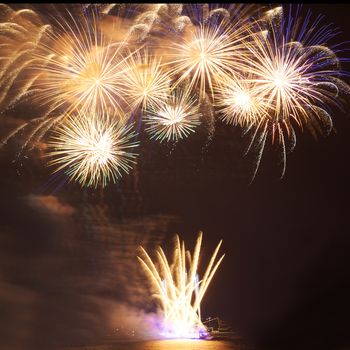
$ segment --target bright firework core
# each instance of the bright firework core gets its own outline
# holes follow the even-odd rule
[[[251,101],[250,95],[248,93],[240,92],[242,93],[237,93],[235,96],[235,103],[242,108],[247,109],[251,108],[250,107]]]
[[[288,86],[289,82],[288,76],[287,78],[285,74],[286,73],[280,72],[275,72],[275,73],[273,77],[273,81],[277,89],[281,89],[282,90],[286,87]]]
[[[202,238],[202,234],[200,231],[193,254],[185,250],[185,243],[176,236],[175,245],[173,255],[173,262],[169,263],[164,252],[161,247],[158,248],[157,253],[158,262],[154,263],[146,251],[142,248],[143,258],[138,257],[151,283],[154,292],[153,297],[160,301],[162,315],[162,324],[160,332],[162,336],[169,338],[202,338],[207,335],[207,331],[201,320],[200,304],[213,277],[224,256],[223,254],[216,262],[217,255],[221,245],[222,241],[219,242],[213,254],[202,279],[199,278],[198,271],[199,260]]]
[[[93,139],[83,139],[79,142],[82,147],[84,147],[86,152],[89,153],[92,162],[96,161],[98,164],[102,165],[112,158],[112,147],[113,143],[108,132],[104,132]]]
[[[181,106],[167,106],[167,110],[163,112],[160,113],[160,115],[163,119],[162,118],[161,124],[167,126],[172,125],[177,123],[181,123],[184,118],[185,118],[186,114],[184,110]]]
[[[178,141],[178,140],[188,136],[200,123],[200,119],[201,114],[199,111],[199,106],[196,100],[192,99],[189,95],[190,94],[176,93],[171,94],[166,102],[155,108],[149,110],[145,118],[145,121],[148,126],[147,130],[151,135],[151,137],[161,141],[165,140]]]

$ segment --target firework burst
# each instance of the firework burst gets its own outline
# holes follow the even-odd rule
[[[129,57],[124,63],[123,71],[125,75],[125,85],[123,89],[125,95],[133,109],[135,109],[141,106],[143,110],[147,107],[155,107],[161,105],[168,98],[170,87],[170,79],[169,75],[165,70],[161,68],[161,61],[159,58],[150,56],[148,50],[139,51]]]
[[[256,150],[258,155],[253,180],[259,165],[265,146],[269,142],[282,151],[282,178],[286,165],[286,154],[294,149],[297,129],[307,129],[315,136],[329,133],[333,126],[331,107],[342,107],[345,96],[350,94],[350,88],[342,79],[341,60],[338,56],[340,46],[328,47],[327,41],[337,34],[329,25],[319,26],[320,16],[313,23],[309,12],[302,22],[299,11],[293,14],[292,7],[279,6],[262,13],[261,6],[200,4],[148,4],[144,5],[114,4],[76,6],[74,12],[66,11],[52,19],[49,26],[35,11],[29,9],[13,10],[3,3],[0,7],[0,114],[22,102],[29,105],[27,119],[0,142],[0,147],[20,132],[26,138],[19,155],[30,146],[41,144],[46,133],[56,125],[74,123],[66,115],[131,115],[145,121],[147,132],[158,141],[177,141],[189,136],[202,121],[212,139],[215,128],[215,114],[225,122],[242,128],[244,133],[252,136],[246,151]]]
[[[69,21],[58,23],[58,29],[50,35],[48,43],[40,45],[43,53],[38,58],[49,57],[48,64],[43,67],[42,65],[36,67],[40,74],[40,78],[37,83],[37,90],[36,95],[38,103],[48,106],[50,113],[57,110],[68,114],[77,111],[85,111],[96,110],[112,112],[121,110],[128,105],[122,94],[122,89],[125,83],[120,67],[126,58],[124,47],[125,42],[111,42],[98,28],[98,17],[93,13],[90,19],[86,14],[78,24],[71,14],[71,25]]]
[[[230,76],[220,82],[215,88],[217,98],[216,101],[216,105],[221,113],[221,119],[228,124],[236,125],[244,127],[247,127],[253,124],[256,124],[265,117],[269,109],[268,104],[265,97],[260,94],[256,83],[250,81],[249,74],[245,76],[241,77]]]
[[[272,143],[276,142],[281,146],[283,159],[283,169],[281,174],[282,178],[285,171],[287,145],[292,139],[290,150],[295,146],[295,135],[294,126],[310,128],[314,135],[332,130],[332,119],[328,109],[332,105],[340,106],[340,93],[349,93],[349,87],[339,78],[342,74],[339,68],[339,59],[331,49],[324,44],[336,34],[329,26],[321,27],[315,32],[320,19],[317,19],[311,29],[307,25],[310,21],[310,13],[302,23],[297,14],[295,23],[292,17],[285,18],[280,14],[283,8],[279,7],[273,11],[268,13],[268,24],[265,30],[259,26],[257,32],[252,34],[246,44],[249,54],[241,66],[253,76],[247,82],[254,84],[254,92],[266,102],[267,112],[255,125],[259,130],[253,133],[253,138],[248,150],[255,141],[261,149],[257,165],[258,167],[267,136],[271,137]]]
[[[48,144],[49,151],[48,155],[53,158],[48,164],[52,166],[57,166],[55,172],[62,170],[73,180],[78,182],[83,186],[96,187],[100,184],[103,188],[111,181],[116,182],[124,173],[128,173],[135,162],[137,154],[131,150],[138,146],[138,142],[131,140],[136,136],[132,130],[132,125],[126,125],[124,120],[112,118],[105,115],[99,115],[90,113],[67,117],[55,130],[54,134]]]
[[[175,245],[173,256],[173,262],[169,263],[163,249],[159,247],[157,251],[157,263],[154,262],[142,247],[143,258],[138,257],[151,283],[155,294],[153,296],[160,302],[163,314],[163,324],[162,335],[173,338],[199,338],[206,333],[206,329],[201,320],[201,315],[200,308],[201,302],[215,273],[224,257],[224,255],[217,259],[218,254],[222,241],[219,242],[212,256],[202,279],[198,277],[199,258],[202,240],[202,234],[200,231],[193,254],[185,250],[185,242],[180,240],[179,236],[176,236]]]
[[[148,110],[144,119],[147,127],[146,129],[153,139],[159,140],[161,143],[165,140],[170,141],[177,141],[186,137],[200,124],[200,119],[201,114],[199,111],[199,106],[197,101],[188,94],[188,92],[178,91],[175,90],[166,101],[165,101],[159,106],[157,106]]]
[[[168,55],[171,75],[178,77],[177,84],[181,83],[190,76],[189,90],[199,85],[200,97],[204,97],[208,89],[213,94],[213,85],[230,71],[238,69],[235,62],[235,58],[245,53],[241,50],[243,47],[243,29],[235,31],[233,28],[227,25],[214,25],[202,24],[189,30],[188,38],[184,37],[180,43],[175,43]]]
[[[54,18],[54,26],[41,24],[40,18],[33,10],[23,10],[15,12],[5,5],[1,5],[0,9],[4,10],[7,15],[6,22],[1,24],[0,40],[2,59],[7,61],[0,73],[0,84],[3,88],[0,97],[3,110],[28,96],[27,101],[40,108],[41,117],[36,117],[24,123],[14,130],[1,141],[0,147],[7,143],[9,139],[26,130],[30,130],[28,136],[24,142],[19,155],[30,145],[34,147],[54,125],[61,122],[67,114],[84,114],[94,110],[98,113],[123,114],[129,111],[128,101],[124,98],[122,93],[125,80],[121,72],[120,67],[130,54],[130,50],[125,50],[125,41],[111,41],[100,29],[100,16],[92,10],[78,17],[67,11],[65,17]]]

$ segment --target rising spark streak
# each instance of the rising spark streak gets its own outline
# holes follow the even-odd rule
[[[162,248],[157,248],[157,262],[152,261],[145,249],[141,247],[143,257],[138,258],[148,277],[154,291],[153,295],[160,303],[163,315],[163,326],[161,331],[164,336],[172,338],[199,338],[206,333],[206,329],[201,320],[201,315],[200,308],[201,302],[215,273],[224,257],[223,254],[217,261],[217,257],[222,241],[219,242],[212,256],[202,279],[198,277],[199,258],[202,240],[202,234],[200,231],[193,254],[186,250],[184,241],[181,242],[179,236],[176,236],[174,251],[173,256],[173,260],[170,264]]]

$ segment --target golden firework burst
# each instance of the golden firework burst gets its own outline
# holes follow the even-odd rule
[[[195,131],[195,129],[200,123],[200,118],[201,114],[199,110],[199,106],[198,101],[191,97],[187,91],[174,90],[169,98],[160,105],[152,108],[147,111],[144,119],[146,125],[146,129],[153,139],[159,140],[160,142],[167,141],[177,141],[186,137],[191,133]]]
[[[141,50],[131,55],[124,61],[123,70],[125,81],[123,88],[124,93],[132,108],[135,109],[141,106],[143,110],[149,107],[155,107],[161,105],[167,98],[169,94],[171,80],[167,71],[161,67],[161,59],[150,55],[148,50]]]
[[[53,158],[49,163],[50,166],[57,166],[55,172],[62,170],[73,180],[78,182],[83,186],[96,187],[100,185],[104,187],[111,181],[116,182],[125,173],[129,173],[135,161],[137,154],[132,150],[140,144],[136,141],[132,141],[136,134],[132,131],[132,124],[126,125],[124,120],[102,114],[89,113],[89,114],[69,115],[55,130],[51,139],[48,143],[48,156]]]

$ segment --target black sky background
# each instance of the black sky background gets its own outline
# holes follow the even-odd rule
[[[104,191],[82,190],[75,184],[59,185],[63,177],[55,179],[45,167],[38,150],[12,163],[17,145],[15,141],[1,151],[0,242],[0,338],[7,349],[46,349],[60,345],[82,345],[101,342],[110,326],[125,321],[127,315],[130,325],[140,324],[153,309],[136,260],[137,246],[142,243],[151,249],[160,243],[170,250],[174,234],[179,233],[193,249],[198,230],[204,231],[203,258],[208,257],[221,237],[226,256],[206,295],[202,309],[204,316],[218,316],[225,320],[250,343],[260,349],[320,349],[339,350],[350,349],[350,292],[349,179],[350,133],[349,102],[345,112],[334,111],[335,131],[328,137],[315,140],[306,132],[298,132],[296,150],[287,157],[287,175],[279,181],[278,155],[271,150],[265,154],[255,181],[249,186],[249,176],[253,168],[253,158],[241,158],[245,143],[239,131],[218,123],[213,141],[205,152],[201,149],[205,141],[205,130],[201,129],[174,149],[143,138],[138,165],[132,176],[124,178],[119,184],[108,186]],[[343,4],[307,4],[314,14],[325,14],[325,22],[332,22],[342,30],[336,41],[350,40],[348,17],[350,6]]]

